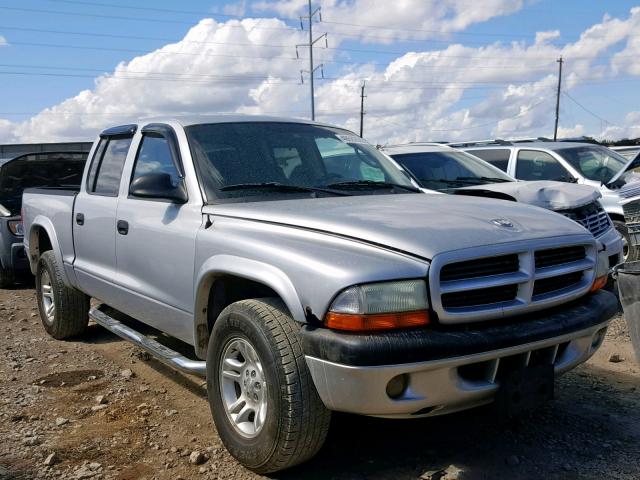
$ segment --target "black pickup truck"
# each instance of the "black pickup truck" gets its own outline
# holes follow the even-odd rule
[[[24,251],[23,242],[23,231],[21,215],[22,201],[22,194],[25,188],[41,187],[62,188],[79,188],[88,152],[43,152],[23,154],[17,157],[0,159],[0,288],[7,288],[13,284],[17,274],[29,272],[29,263]]]

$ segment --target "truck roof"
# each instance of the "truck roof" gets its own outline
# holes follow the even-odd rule
[[[301,124],[312,124],[326,126],[333,126],[330,125],[300,118],[269,116],[263,115],[235,114],[212,114],[210,115],[183,115],[166,116],[145,118],[141,119],[138,123],[160,122],[159,123],[175,122],[185,127],[200,124],[223,123],[256,122],[300,123]]]

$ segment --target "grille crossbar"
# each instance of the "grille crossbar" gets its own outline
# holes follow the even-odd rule
[[[597,238],[612,228],[612,224],[608,215],[601,205],[595,202],[588,205],[575,209],[559,211],[559,213],[575,221],[580,224],[588,230]]]
[[[552,244],[548,248],[526,249],[483,257],[446,262],[436,267],[437,288],[433,292],[434,308],[444,322],[497,318],[524,310],[536,309],[533,305],[545,306],[575,298],[588,290],[594,278],[596,250],[593,243],[556,246]]]

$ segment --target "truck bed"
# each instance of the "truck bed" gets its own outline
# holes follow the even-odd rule
[[[75,258],[73,243],[73,214],[76,196],[80,188],[53,188],[34,188],[25,190],[23,196],[23,220],[25,228],[25,232],[29,232],[32,224],[39,218],[45,220],[41,224],[50,238],[57,237],[57,243],[59,250],[55,252],[61,259],[66,268],[72,265]],[[25,236],[25,247],[29,252],[31,239]]]

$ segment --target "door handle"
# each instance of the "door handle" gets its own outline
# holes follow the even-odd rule
[[[129,230],[129,226],[128,222],[121,220],[120,219],[117,223],[117,230],[119,234],[123,235],[127,235]]]
[[[76,216],[76,223],[81,226],[84,225],[85,217],[83,213],[77,213]]]

